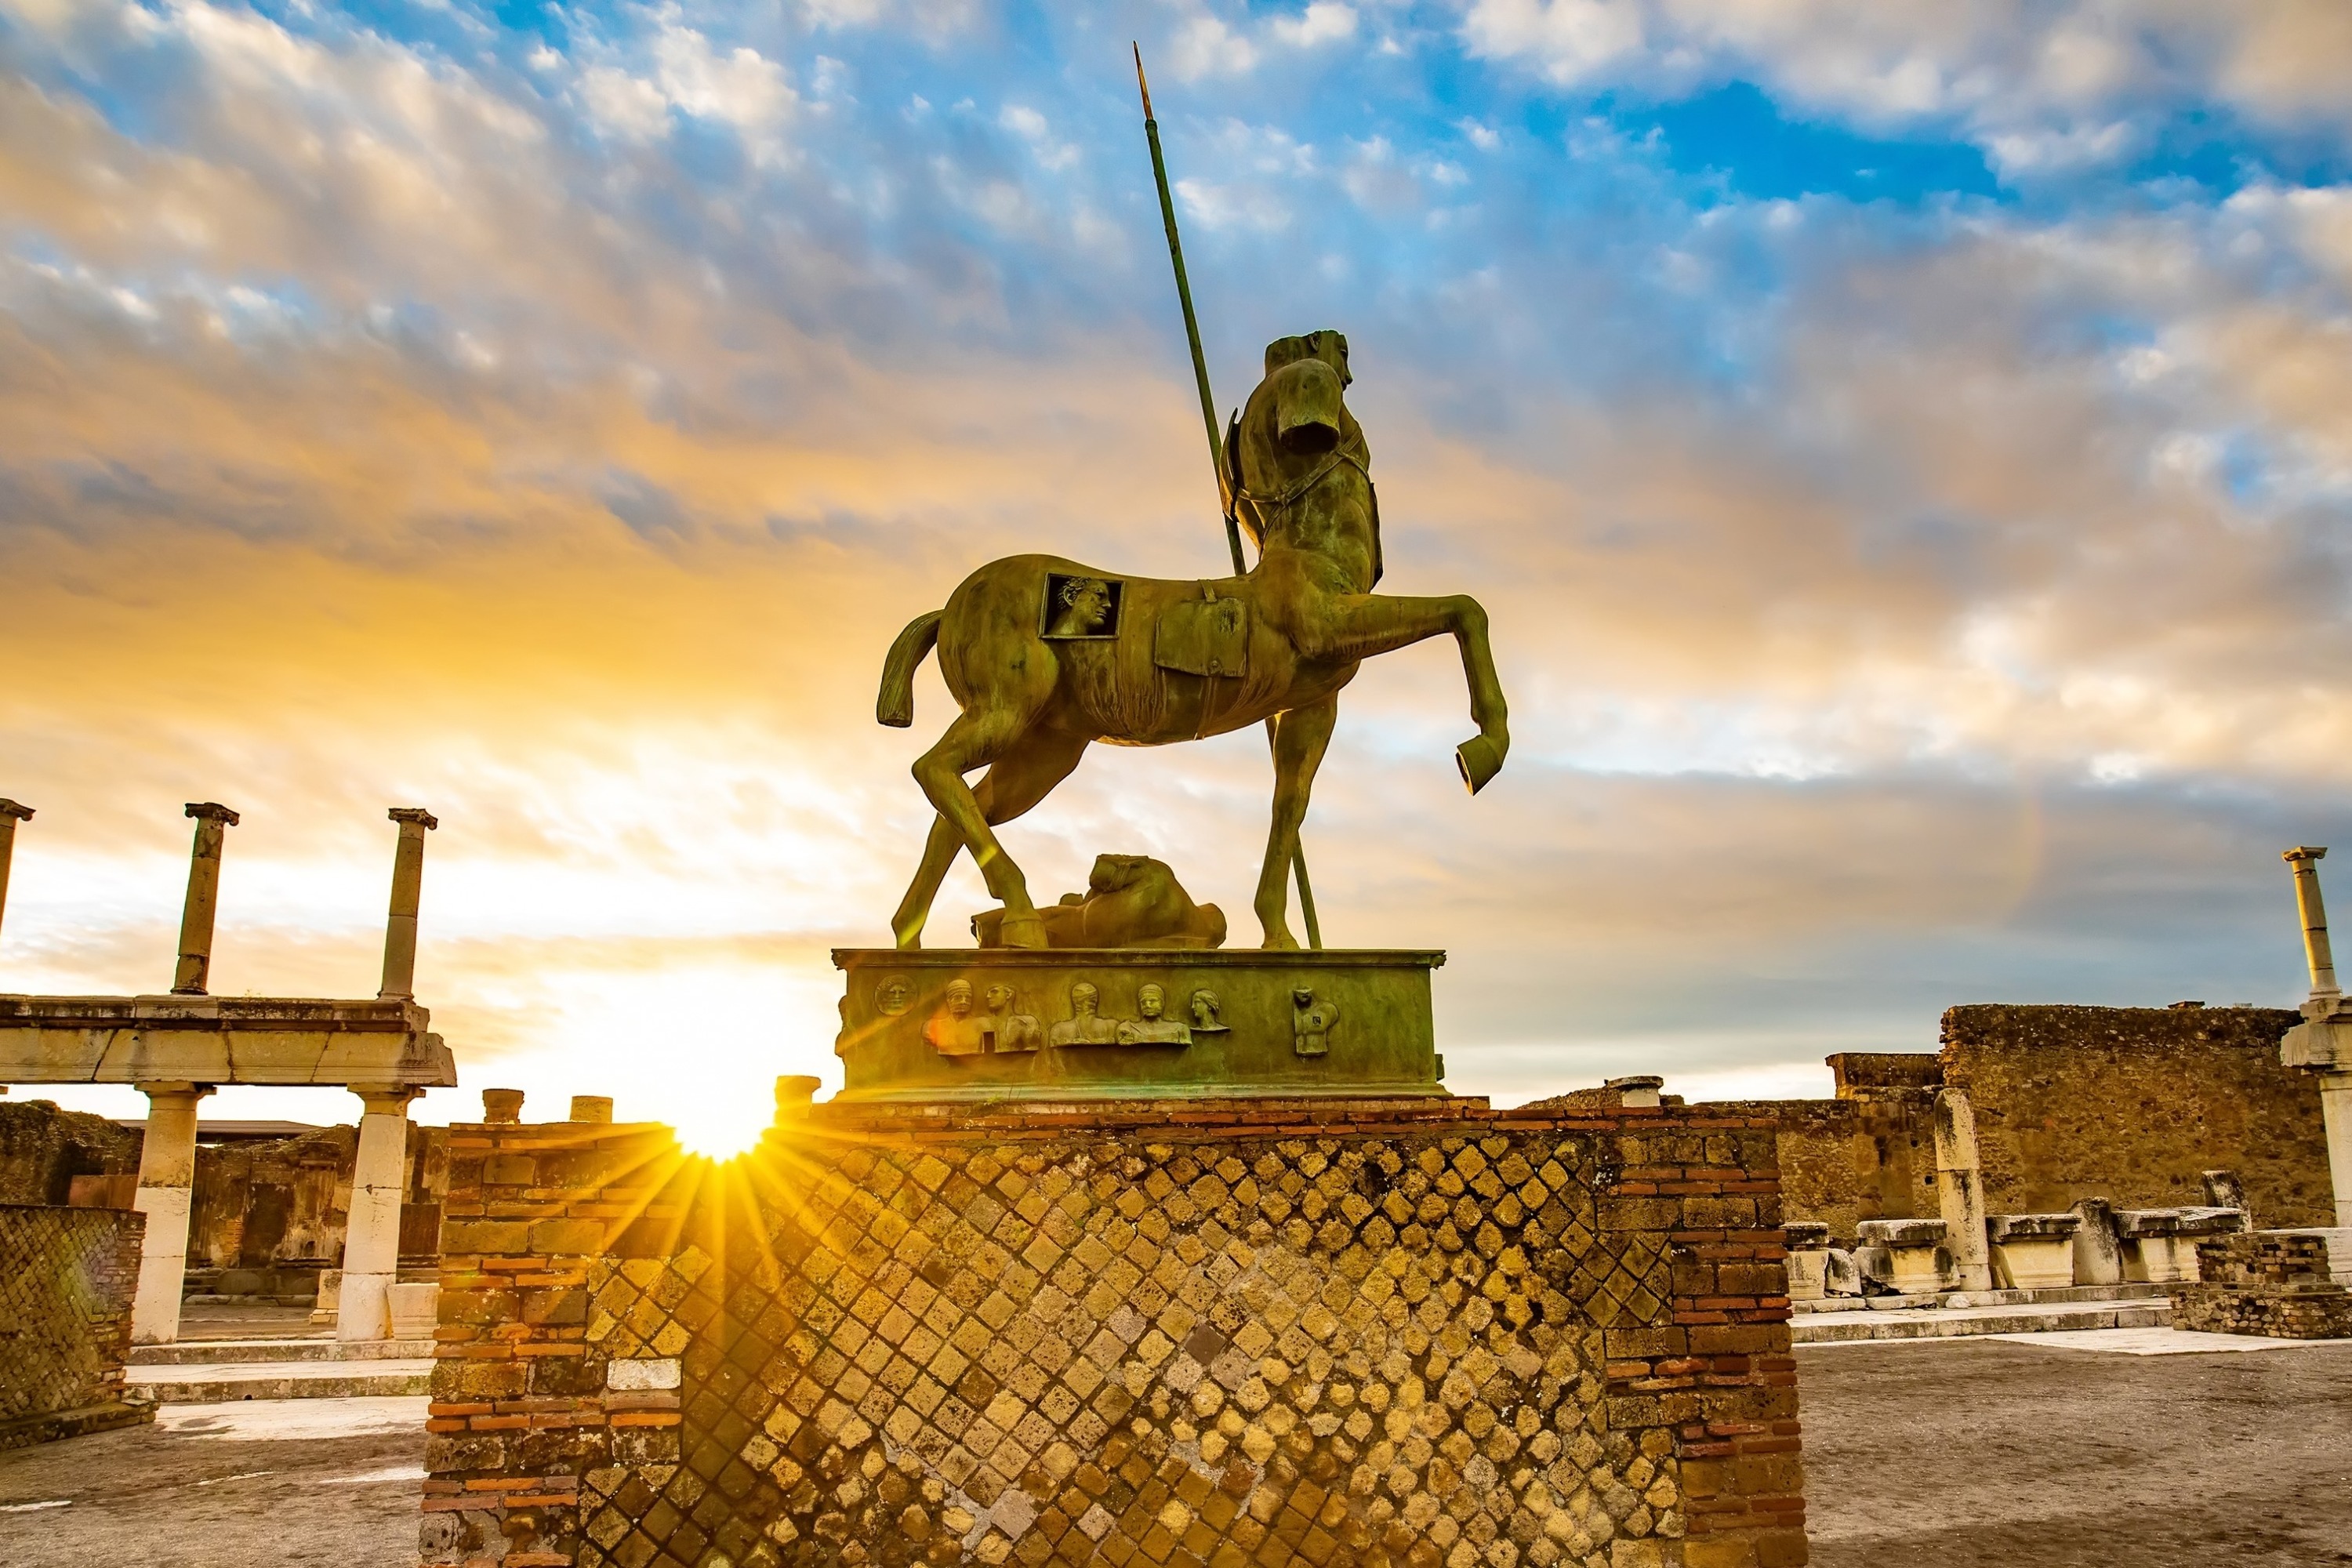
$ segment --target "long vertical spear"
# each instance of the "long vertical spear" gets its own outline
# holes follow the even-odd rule
[[[1237,576],[1246,573],[1236,516],[1236,498],[1227,493],[1227,471],[1202,346],[1188,281],[1158,126],[1154,118],[1139,44],[1132,43],[1144,121],[1171,258],[1193,366],[1208,445],[1216,479],[1233,570]],[[1294,843],[1291,868],[1296,880],[1310,948],[1320,950],[1323,944],[1302,845]],[[1265,722],[1270,750],[1276,746],[1276,721],[1270,716]]]

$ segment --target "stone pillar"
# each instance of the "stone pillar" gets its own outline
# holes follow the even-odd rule
[[[2352,1227],[2352,1071],[2333,1071],[2321,1075],[2320,1087],[2324,1127],[2330,1164],[2336,1227]]]
[[[575,1095],[571,1099],[568,1121],[574,1123],[608,1124],[613,1121],[614,1102],[611,1096]]]
[[[1949,1088],[1937,1090],[1934,1107],[1934,1136],[1939,1209],[1946,1226],[1946,1244],[1953,1261],[1958,1289],[1986,1292],[1993,1288],[1977,1142],[1971,1109],[1963,1091]]]
[[[389,1291],[397,1276],[400,1210],[404,1184],[408,1104],[423,1091],[415,1088],[367,1089],[352,1087],[365,1106],[360,1123],[342,1263],[337,1335],[341,1341],[373,1341],[390,1338]]]
[[[216,906],[221,857],[226,827],[238,824],[239,813],[215,803],[188,803],[184,814],[196,821],[176,969],[172,990],[175,994],[206,994]]]
[[[2306,1021],[2286,1032],[2281,1042],[2282,1064],[2314,1073],[2318,1079],[2337,1227],[2352,1227],[2352,1014],[2339,990],[2334,968],[2315,862],[2326,853],[2324,847],[2298,847],[2282,854],[2294,871],[2312,989],[2302,1011]]]
[[[425,833],[437,827],[437,819],[421,808],[392,808],[388,818],[399,825],[386,932],[380,1000],[413,998]]]
[[[2335,973],[2323,900],[2315,863],[2327,853],[2324,847],[2305,847],[2283,851],[2283,858],[2293,869],[2314,1000],[2340,994]]]
[[[2074,1283],[2079,1287],[2116,1285],[2123,1281],[2125,1272],[2123,1253],[2112,1204],[2106,1198],[2094,1197],[2077,1201],[2071,1208],[2080,1220],[2074,1237]]]
[[[169,1343],[178,1336],[189,1229],[199,1102],[215,1091],[213,1085],[181,1082],[139,1085],[151,1101],[133,1206],[146,1216],[141,1261],[133,1304],[131,1335],[134,1344]]]
[[[30,819],[35,814],[34,810],[10,799],[0,798],[0,917],[5,915],[16,828],[18,822]]]

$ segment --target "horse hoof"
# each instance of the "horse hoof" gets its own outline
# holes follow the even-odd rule
[[[1469,792],[1475,795],[1498,773],[1503,763],[1502,750],[1482,734],[1463,743],[1456,748],[1457,765]]]
[[[999,929],[1001,944],[1006,948],[1046,949],[1049,945],[1042,916],[1033,910],[1025,914],[1005,913]]]

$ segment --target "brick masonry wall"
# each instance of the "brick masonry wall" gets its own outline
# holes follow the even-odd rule
[[[0,1205],[0,1449],[152,1417],[151,1409],[123,1404],[125,1362],[144,1215],[128,1211]]]
[[[2242,1180],[2259,1226],[2331,1225],[2333,1206],[2317,1089],[2311,1077],[2280,1066],[2277,1040],[2299,1015],[2278,1009],[2094,1007],[1999,1005],[1954,1007],[1942,1026],[1944,1082],[1967,1091],[1975,1114],[1988,1209],[1994,1213],[2053,1212],[2086,1196],[2105,1196],[2120,1206],[2168,1206],[2201,1201],[2201,1172],[2213,1167],[2233,1169]]]
[[[1611,1564],[1611,1568],[1769,1568],[1805,1562],[1799,1429],[1769,1121],[1681,1110],[1525,1117],[1458,1101],[1443,1108],[1255,1102],[1145,1117],[1110,1109],[954,1119],[819,1110],[727,1167],[681,1157],[662,1128],[542,1126],[455,1128],[422,1553],[425,1563],[1185,1563]]]

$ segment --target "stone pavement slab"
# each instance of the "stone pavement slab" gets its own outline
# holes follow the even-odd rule
[[[351,1362],[280,1363],[249,1362],[130,1367],[125,1373],[128,1385],[167,1404],[201,1404],[236,1400],[338,1399],[358,1396],[413,1396],[427,1393],[433,1363],[429,1358]]]
[[[2051,1331],[2162,1328],[2168,1322],[2169,1304],[2165,1297],[2130,1300],[2053,1301],[2034,1305],[1951,1308],[1908,1307],[1886,1312],[1843,1310],[1825,1313],[1801,1312],[1791,1319],[1791,1339],[1799,1345],[1922,1340]]]

